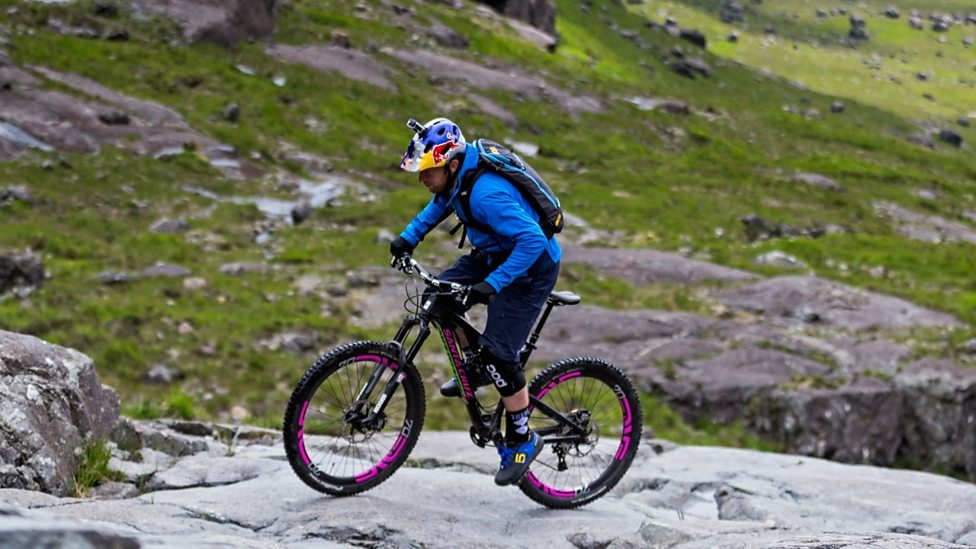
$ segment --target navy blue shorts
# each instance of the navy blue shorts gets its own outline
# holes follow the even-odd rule
[[[526,274],[516,279],[492,298],[487,307],[488,316],[484,332],[480,340],[481,346],[497,357],[515,364],[519,363],[519,352],[525,343],[531,330],[558,278],[560,264],[552,261],[547,252],[543,251],[541,256]],[[458,259],[453,265],[437,276],[441,279],[464,284],[475,284],[483,281],[502,261],[492,259],[490,255],[475,251]]]

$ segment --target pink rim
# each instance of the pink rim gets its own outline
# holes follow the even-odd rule
[[[376,476],[380,470],[384,469],[394,461],[406,443],[406,438],[401,434],[395,442],[388,454],[377,464],[364,472],[354,476],[357,483],[362,483]],[[299,451],[302,459],[307,467],[311,462],[305,446],[303,426],[310,401],[305,401],[299,416],[298,423],[299,429],[296,436]],[[393,370],[397,369],[395,363],[384,357],[377,355],[360,355],[353,358],[352,361],[375,362]]]
[[[629,400],[624,396],[620,401],[622,410],[624,414],[624,428],[622,438],[614,457],[618,462],[623,460],[630,445],[633,420]],[[530,470],[526,475],[525,480],[544,493],[551,496],[562,499],[569,499],[580,495],[573,491],[560,490],[544,483]],[[559,384],[582,375],[582,371],[573,371],[562,375],[555,381],[551,382],[542,388],[535,398],[541,399]]]

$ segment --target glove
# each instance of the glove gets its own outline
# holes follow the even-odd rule
[[[492,296],[496,294],[496,291],[493,286],[486,282],[481,282],[472,286],[471,287],[468,294],[468,303],[473,304],[487,304]]]
[[[393,257],[397,259],[401,258],[402,256],[411,254],[415,247],[401,237],[396,237],[390,244],[390,252]]]

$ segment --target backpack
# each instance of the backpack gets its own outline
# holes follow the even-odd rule
[[[459,201],[469,225],[473,226],[486,233],[494,232],[489,226],[477,222],[471,212],[470,199],[475,182],[486,172],[496,173],[511,183],[523,196],[539,216],[539,225],[547,239],[562,231],[564,224],[563,213],[558,199],[555,194],[536,171],[523,161],[514,153],[498,143],[485,139],[478,139],[472,144],[480,155],[476,167],[468,171],[460,182]],[[465,225],[458,248],[463,247],[467,229]],[[451,232],[452,236],[464,224],[460,223]]]

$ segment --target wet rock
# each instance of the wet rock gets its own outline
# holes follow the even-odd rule
[[[678,37],[702,48],[706,48],[707,41],[705,36],[701,31],[690,29],[680,29]]]
[[[104,39],[110,41],[129,41],[129,34],[127,30],[123,29],[114,29],[109,31],[105,34]]]
[[[955,147],[960,147],[963,141],[962,137],[959,133],[948,129],[940,130],[938,135],[940,140],[951,145]]]
[[[95,2],[93,6],[93,12],[96,16],[112,18],[117,16],[119,12],[117,4],[106,2]]]
[[[240,116],[240,106],[236,103],[230,103],[223,108],[221,112],[221,116],[226,120],[232,122],[237,122]]]
[[[691,113],[690,106],[686,102],[678,100],[658,98],[635,97],[627,100],[636,105],[639,109],[647,111],[661,110],[669,113],[686,115]]]
[[[350,39],[347,33],[337,30],[333,30],[330,34],[330,45],[344,49],[348,49],[352,48],[352,44]]]
[[[748,240],[753,241],[787,237],[792,237],[803,236],[813,238],[817,238],[825,234],[825,228],[815,225],[804,228],[801,228],[783,224],[777,224],[771,223],[759,216],[755,215],[748,215],[739,219],[743,226]]]
[[[924,23],[922,19],[916,15],[913,15],[908,19],[908,23],[911,28],[918,30],[924,30]]]
[[[87,439],[107,437],[117,423],[120,403],[117,392],[100,384],[90,358],[74,350],[52,345],[34,337],[0,331],[0,394],[4,395],[0,402],[0,487],[36,490],[59,495],[72,493],[77,462],[74,452]]]
[[[145,380],[151,383],[168,384],[182,379],[186,376],[181,371],[177,369],[164,364],[156,364],[151,367],[149,371],[145,375]]]
[[[0,254],[0,294],[12,291],[19,294],[26,295],[40,288],[46,277],[42,259],[31,252],[26,252],[19,254]]]
[[[757,265],[766,265],[797,269],[801,269],[806,268],[806,265],[795,257],[777,250],[758,255],[752,262]]]
[[[130,122],[130,116],[123,111],[113,110],[112,111],[100,113],[98,116],[99,120],[108,125],[128,125]]]
[[[671,69],[680,75],[693,79],[698,76],[709,77],[713,72],[710,66],[705,62],[697,57],[692,59],[684,59],[671,63]]]
[[[157,220],[150,228],[150,232],[166,234],[176,234],[186,232],[189,228],[188,223],[183,219],[164,219]]]
[[[849,19],[851,27],[848,34],[849,38],[856,40],[866,40],[869,38],[869,34],[866,29],[866,22],[862,17],[852,14]]]
[[[469,40],[464,36],[458,32],[440,22],[435,20],[431,28],[427,30],[427,34],[431,37],[441,46],[448,48],[455,48],[460,49],[467,48],[469,44]]]
[[[554,0],[480,0],[501,14],[510,17],[523,21],[551,35],[555,35],[556,6]]]
[[[296,225],[300,224],[309,219],[314,213],[314,209],[311,203],[306,201],[304,201],[292,207],[290,214],[292,222]]]
[[[937,32],[945,32],[949,30],[953,23],[952,17],[948,16],[937,17],[933,22],[932,27],[932,31]]]
[[[900,16],[900,12],[898,8],[894,6],[888,6],[884,11],[885,16],[891,19],[898,19]]]
[[[744,21],[743,6],[738,2],[734,0],[725,0],[721,8],[720,15],[722,22],[727,23],[735,23]]]
[[[33,194],[28,187],[21,185],[12,185],[5,188],[0,188],[0,206],[9,204],[15,201],[22,202],[26,204],[34,204],[35,200]]]
[[[193,273],[188,269],[178,265],[164,263],[160,262],[153,266],[147,268],[141,272],[141,276],[146,277],[182,278],[190,275]]]
[[[202,41],[214,42],[226,47],[231,47],[243,40],[255,40],[269,37],[274,33],[277,7],[277,0],[166,0],[143,3],[146,9],[173,19],[182,28],[185,39],[191,43]]]

